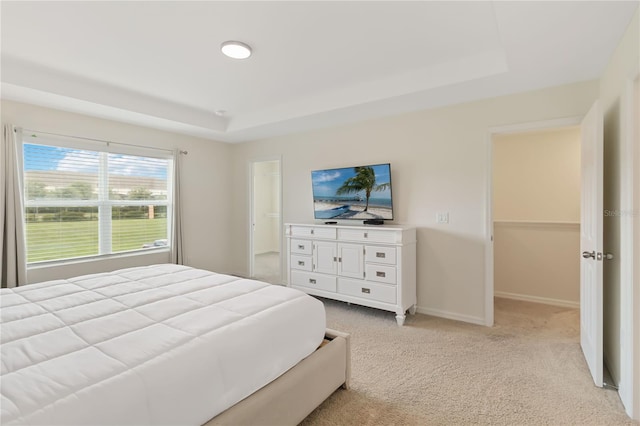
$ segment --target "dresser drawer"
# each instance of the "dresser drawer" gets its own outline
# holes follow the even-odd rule
[[[394,265],[396,264],[396,248],[392,247],[368,246],[368,244],[365,248],[365,262],[385,264]]]
[[[321,290],[332,292],[336,292],[336,277],[298,271],[291,271],[291,281],[290,285],[295,286],[299,286]]]
[[[367,264],[365,267],[366,279],[372,281],[396,285],[396,268],[392,266],[385,266],[381,265]]]
[[[315,227],[295,226],[291,226],[291,236],[297,236],[310,237],[326,239],[336,239],[336,228],[328,227]]]
[[[369,242],[392,243],[396,243],[398,232],[392,231],[372,230],[368,228],[364,228],[362,229],[338,229],[338,239],[348,241]]]
[[[368,281],[340,279],[338,283],[338,293],[343,294],[387,303],[396,304],[396,287],[382,284],[373,283]]]
[[[312,255],[312,247],[313,243],[309,240],[303,240],[291,239],[290,243],[291,245],[291,253],[293,254]]]
[[[306,271],[312,271],[312,256],[291,255],[290,262],[290,268],[294,269]]]

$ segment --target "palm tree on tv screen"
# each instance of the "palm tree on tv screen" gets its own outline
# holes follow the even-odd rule
[[[353,193],[357,193],[364,190],[366,198],[366,203],[364,211],[368,210],[369,199],[372,191],[381,191],[389,187],[389,183],[387,183],[376,185],[376,181],[375,172],[373,168],[369,166],[357,167],[354,168],[356,175],[345,180],[343,184],[336,190],[336,195],[340,195]]]

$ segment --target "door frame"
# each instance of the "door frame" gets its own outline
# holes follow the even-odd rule
[[[487,166],[485,198],[485,312],[484,321],[486,326],[493,326],[494,322],[494,250],[493,237],[494,233],[493,226],[493,140],[495,135],[522,133],[526,132],[566,127],[579,126],[583,117],[579,116],[570,117],[509,125],[490,127],[487,132],[486,139],[486,164]]]
[[[640,420],[640,301],[640,184],[638,184],[640,177],[640,118],[640,71],[638,71],[633,79],[629,89],[633,91],[632,96],[634,104],[632,116],[632,132],[628,142],[631,146],[635,146],[633,154],[634,158],[634,169],[632,178],[635,183],[633,190],[634,194],[633,207],[636,213],[633,220],[634,234],[634,251],[637,254],[630,253],[634,260],[633,273],[633,279],[630,284],[633,289],[633,298],[635,301],[633,305],[634,312],[631,315],[631,323],[634,324],[635,330],[631,331],[633,342],[633,356],[632,358],[635,362],[633,375],[632,396],[631,395],[633,411],[629,415],[636,420]]]
[[[633,91],[632,98],[634,103],[632,121],[633,130],[628,142],[631,146],[635,146],[634,151],[634,169],[632,178],[635,183],[633,190],[634,194],[633,207],[636,213],[633,220],[634,234],[634,251],[637,255],[629,254],[634,258],[633,275],[633,280],[630,284],[633,289],[635,302],[633,306],[634,311],[631,316],[631,320],[634,325],[635,329],[632,334],[634,353],[633,358],[635,362],[633,375],[632,396],[631,395],[633,411],[631,417],[640,421],[640,303],[640,184],[638,184],[640,177],[640,118],[640,71],[638,71],[632,81],[630,89]]]
[[[640,325],[640,261],[636,252],[640,244],[637,240],[640,235],[640,211],[635,210],[640,203],[640,187],[637,183],[640,176],[640,150],[637,145],[640,140],[640,71],[636,71],[635,76],[627,80],[620,102],[622,135],[621,140],[621,166],[620,215],[620,301],[620,342],[621,350],[619,386],[619,394],[628,415],[635,420],[640,420]]]
[[[248,229],[247,233],[248,237],[248,276],[253,278],[255,271],[254,240],[254,228],[253,224],[255,223],[254,196],[255,185],[254,184],[254,175],[255,163],[278,161],[279,184],[277,187],[279,194],[279,205],[278,232],[279,265],[280,273],[280,284],[284,281],[283,270],[284,272],[283,262],[284,256],[282,255],[283,243],[283,189],[282,166],[282,155],[276,155],[274,156],[269,156],[253,158],[248,161],[248,184],[249,188],[248,193],[249,216],[248,219]]]
[[[624,98],[631,116],[623,117],[626,134],[622,143],[628,154],[626,173],[623,169],[623,176],[632,199],[627,199],[626,204],[634,212],[631,223],[628,225],[633,232],[633,237],[625,241],[623,236],[622,247],[628,248],[620,253],[621,260],[626,259],[628,267],[621,275],[621,291],[629,296],[621,302],[621,322],[629,326],[621,332],[621,340],[626,339],[632,351],[621,364],[621,373],[632,381],[624,392],[629,392],[627,398],[630,404],[625,404],[626,413],[636,420],[640,419],[640,326],[634,324],[640,324],[640,256],[633,256],[634,250],[628,250],[629,246],[637,249],[640,245],[638,240],[640,233],[640,214],[633,209],[640,204],[640,185],[634,183],[640,175],[640,149],[634,148],[640,141],[640,120],[632,118],[640,116],[640,105],[628,105],[635,102],[635,91],[640,89],[640,71],[632,78],[628,79]],[[497,135],[579,125],[583,117],[577,117],[494,127],[489,128],[486,137],[486,161],[487,167],[485,213],[485,326],[494,325],[494,271],[493,214],[492,208],[493,202],[493,137]]]

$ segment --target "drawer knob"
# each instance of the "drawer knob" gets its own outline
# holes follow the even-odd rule
[[[386,256],[387,255],[383,252],[376,252],[376,257],[379,258],[385,258]]]
[[[300,266],[304,266],[305,262],[303,261],[298,261],[298,265]]]
[[[316,284],[316,279],[309,279],[309,283],[314,284]]]
[[[386,273],[385,272],[377,271],[376,272],[376,276],[379,277],[386,277]]]
[[[369,294],[370,294],[370,289],[368,288],[361,288],[362,293]]]
[[[300,245],[299,243],[298,248],[299,249],[304,250],[305,246],[304,245]]]

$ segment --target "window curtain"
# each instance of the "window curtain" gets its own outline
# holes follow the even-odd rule
[[[0,249],[0,266],[2,287],[15,287],[26,283],[26,258],[23,198],[21,184],[22,171],[19,163],[18,144],[21,134],[20,130],[9,124],[4,124],[0,150],[0,164],[1,168],[0,181],[0,217],[2,224],[0,228],[0,238],[2,242]]]
[[[173,214],[172,233],[171,256],[171,261],[176,264],[184,264],[183,232],[182,219],[181,182],[180,183],[181,166],[183,151],[177,150],[176,149],[174,157],[173,178]]]

